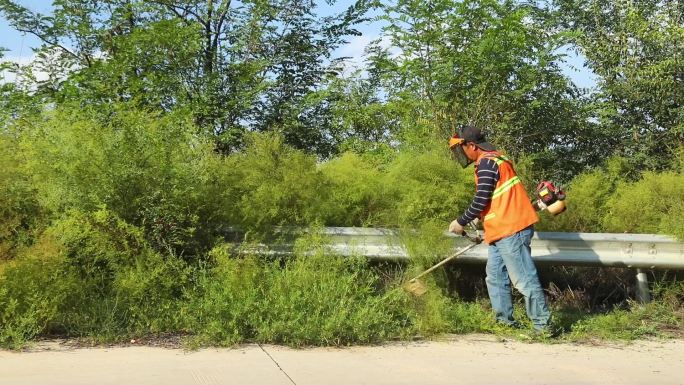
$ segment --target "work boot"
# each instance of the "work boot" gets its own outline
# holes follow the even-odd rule
[[[524,324],[523,326],[520,322],[516,321],[509,322],[497,321],[497,325],[508,328],[517,329],[524,329]]]
[[[553,325],[548,325],[542,329],[534,328],[532,332],[532,337],[540,339],[545,339],[556,338],[563,334],[563,328]]]

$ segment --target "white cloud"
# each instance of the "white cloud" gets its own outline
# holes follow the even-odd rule
[[[0,59],[0,62],[5,63],[13,63],[20,67],[24,67],[32,65],[36,59],[35,53],[29,56],[7,56]],[[22,80],[21,75],[17,78],[17,74],[13,71],[8,70],[4,70],[0,72],[0,82],[7,83],[14,83],[18,82]],[[38,71],[35,71],[34,74],[39,81],[43,81],[48,79],[49,77],[47,73]]]
[[[365,67],[365,53],[368,46],[373,42],[382,36],[378,33],[376,34],[366,34],[359,36],[353,36],[346,45],[339,48],[335,53],[337,57],[347,57],[344,67],[344,71],[346,74]],[[380,45],[383,49],[392,46],[389,37],[383,36],[380,41]],[[392,52],[392,57],[396,56],[396,53]]]
[[[35,85],[33,81],[40,82],[44,82],[50,80],[50,73],[46,67],[52,67],[59,59],[60,52],[56,49],[52,51],[43,52],[42,60],[38,61],[38,56],[34,53],[30,55],[18,56],[11,55],[1,58],[0,62],[7,63],[13,63],[20,67],[18,72],[11,70],[5,70],[0,72],[0,83],[13,83],[18,84],[27,80],[29,88]],[[68,69],[61,68],[63,70],[72,71],[79,68],[75,65]],[[95,57],[100,59],[105,57],[99,51]],[[33,78],[30,78],[26,75],[21,73],[25,71],[31,74]],[[55,80],[59,81],[63,80],[66,76],[64,74]],[[61,66],[57,66],[53,68],[58,68]]]

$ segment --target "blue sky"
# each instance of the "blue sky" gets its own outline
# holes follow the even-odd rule
[[[41,45],[38,39],[31,35],[24,35],[12,29],[4,18],[0,17],[0,46],[9,49],[5,54],[5,59],[26,63],[31,59],[32,53],[31,48]],[[381,25],[376,22],[372,22],[358,27],[359,31],[364,35],[356,37],[350,37],[348,44],[337,49],[336,56],[350,56],[359,60],[366,44],[380,36],[381,32]],[[584,58],[568,50],[566,61],[562,66],[563,71],[578,87],[587,88],[593,88],[596,83],[594,74],[584,66]],[[52,8],[50,0],[14,0],[20,4],[34,11],[49,13]],[[344,11],[348,2],[343,0],[332,6],[327,5],[324,0],[318,0],[320,4],[320,10],[322,14]]]

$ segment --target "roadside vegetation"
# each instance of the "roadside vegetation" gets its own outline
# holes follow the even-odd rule
[[[666,234],[684,240],[684,104],[682,82],[682,7],[656,2],[551,1],[542,6],[504,0],[357,2],[338,15],[319,16],[316,2],[287,1],[231,2],[197,1],[156,2],[59,0],[50,18],[38,15],[10,0],[0,0],[0,12],[12,27],[41,37],[32,64],[0,63],[0,347],[18,349],[41,337],[60,336],[98,343],[181,335],[188,346],[229,345],[253,341],[293,345],[342,345],[438,337],[443,334],[481,332],[537,340],[527,329],[511,330],[494,325],[480,270],[450,267],[428,277],[429,293],[416,299],[401,289],[401,283],[447,254],[452,245],[441,235],[448,224],[467,207],[474,190],[472,169],[463,170],[450,160],[445,141],[463,122],[485,127],[492,141],[513,158],[529,190],[541,179],[551,179],[567,188],[569,210],[559,217],[544,216],[537,230]],[[563,341],[681,336],[684,325],[684,288],[677,272],[651,272],[654,302],[644,307],[633,303],[633,273],[618,269],[551,268],[541,272]],[[387,227],[400,230],[412,257],[411,264],[384,264],[337,256],[326,249],[327,240],[314,229],[327,226]],[[372,20],[388,23],[380,39],[368,46],[362,67],[355,70],[332,53],[357,33],[355,26]],[[595,90],[578,89],[560,69],[567,47],[583,53],[598,82]],[[315,231],[298,236],[294,253],[286,257],[253,253],[261,242],[280,242],[276,227],[309,227]],[[518,319],[525,321],[518,298]]]
[[[284,144],[280,136],[269,134],[251,136],[244,151],[227,157],[214,153],[211,146],[186,133],[193,126],[182,119],[121,111],[115,129],[99,125],[82,111],[53,111],[43,119],[29,124],[4,157],[12,162],[1,192],[12,205],[4,210],[4,260],[0,274],[0,344],[16,348],[39,336],[56,335],[106,342],[173,333],[185,334],[188,345],[228,345],[249,341],[304,345],[339,345],[436,336],[445,333],[489,332],[517,336],[522,332],[495,326],[483,291],[468,300],[447,289],[451,279],[483,284],[479,275],[437,273],[429,280],[430,292],[417,300],[401,289],[401,282],[448,253],[450,243],[442,238],[443,229],[460,207],[466,207],[473,187],[470,172],[457,168],[438,145],[426,153],[399,152],[384,162],[350,153],[323,163]],[[570,209],[560,218],[545,218],[542,227],[572,231],[613,231],[621,229],[677,235],[677,227],[668,227],[668,215],[682,204],[684,177],[679,172],[645,173],[642,179],[630,182],[620,178],[619,159],[613,159],[606,168],[580,175],[568,186]],[[565,329],[564,338],[575,340],[597,338],[628,339],[682,332],[682,281],[662,282],[651,306],[630,306],[630,275],[613,272],[570,289],[551,291],[557,323]],[[272,226],[366,226],[417,229],[405,242],[414,259],[413,265],[372,265],[360,258],[342,258],[325,251],[326,239],[315,233],[299,238],[295,255],[287,258],[250,256],[248,246],[268,236]],[[591,290],[622,290],[622,294],[598,304],[569,298]],[[245,245],[228,242],[227,223],[244,229]],[[589,215],[581,210],[597,204],[593,190],[606,188],[599,215]],[[665,205],[645,204],[663,194],[671,197]],[[610,190],[603,184],[612,177],[622,187]],[[5,136],[2,143],[16,140]]]

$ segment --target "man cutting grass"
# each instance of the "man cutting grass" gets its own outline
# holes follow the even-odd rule
[[[449,231],[458,234],[463,232],[466,225],[478,217],[483,223],[485,235],[484,240],[488,247],[488,259],[486,267],[486,281],[488,292],[497,321],[502,324],[515,327],[519,326],[513,316],[511,284],[524,295],[527,314],[537,332],[547,332],[550,318],[550,314],[531,254],[530,244],[535,224],[539,218],[510,160],[497,151],[495,147],[488,142],[480,129],[472,126],[466,126],[450,139],[449,144],[453,156],[465,169],[470,163],[475,162],[476,195],[467,210],[449,225]]]

